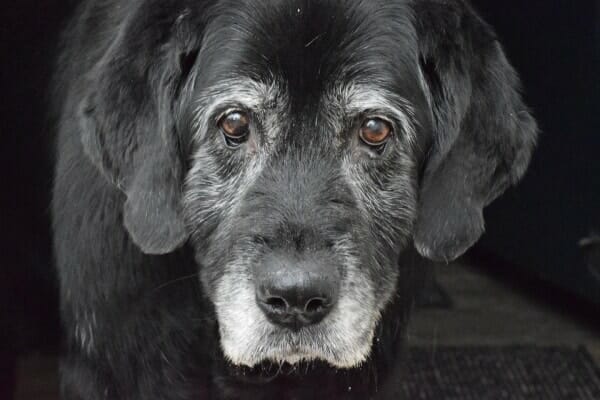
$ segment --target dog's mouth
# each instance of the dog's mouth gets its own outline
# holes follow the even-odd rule
[[[272,351],[265,360],[259,363],[259,366],[264,364],[267,365],[271,364],[281,366],[281,367],[293,369],[302,364],[309,364],[315,362],[323,362],[331,364],[338,363],[337,359],[331,357],[331,352],[323,349],[325,351],[317,351],[313,348],[306,348],[293,344],[285,345],[283,349]],[[339,367],[337,364],[332,366]]]
[[[269,371],[272,366],[292,371],[298,368],[302,370],[305,365],[320,364],[339,369],[353,369],[358,367],[368,360],[371,353],[375,328],[374,324],[358,335],[335,329],[317,326],[295,332],[279,329],[262,331],[262,340],[244,344],[248,347],[241,348],[239,343],[234,343],[235,337],[225,334],[221,328],[221,346],[226,359],[230,363],[248,371],[256,369]]]

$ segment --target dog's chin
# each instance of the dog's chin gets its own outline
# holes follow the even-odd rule
[[[320,363],[336,369],[344,370],[358,368],[368,360],[371,354],[374,334],[374,329],[370,329],[359,343],[349,346],[339,346],[334,339],[317,341],[316,339],[308,340],[300,334],[294,334],[288,333],[279,338],[275,334],[253,348],[240,349],[240,343],[226,337],[222,336],[221,345],[224,355],[228,362],[237,367],[254,368],[265,364],[286,365],[293,367],[298,365],[310,363]]]
[[[307,351],[289,352],[283,352],[265,355],[264,356],[258,355],[253,358],[242,358],[238,357],[234,354],[225,353],[226,358],[232,365],[240,367],[254,368],[266,363],[280,365],[286,364],[292,366],[315,362],[322,362],[335,369],[351,369],[360,367],[368,358],[370,354],[370,347],[365,351],[361,351],[359,355],[354,352],[351,355],[338,357],[332,357],[329,355]]]

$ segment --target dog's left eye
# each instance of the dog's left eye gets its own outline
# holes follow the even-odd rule
[[[392,135],[392,127],[390,123],[380,118],[369,118],[362,122],[360,133],[360,139],[366,144],[372,147],[377,147],[379,148],[385,144]]]
[[[219,122],[219,126],[226,140],[228,145],[235,147],[246,141],[249,133],[249,117],[247,113],[242,111],[232,111],[223,116]]]

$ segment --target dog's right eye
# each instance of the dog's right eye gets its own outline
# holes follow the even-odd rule
[[[232,147],[237,147],[247,140],[249,132],[249,117],[247,113],[242,111],[232,111],[222,117],[219,122],[219,126],[223,134],[228,145]]]

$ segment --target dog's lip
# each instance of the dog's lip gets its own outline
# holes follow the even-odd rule
[[[252,364],[238,363],[228,357],[228,362],[235,367],[247,371],[252,371],[256,369],[265,369],[265,365],[271,365],[283,368],[287,367],[292,370],[301,366],[306,365],[321,364],[330,368],[341,369],[350,369],[359,367],[369,356],[352,366],[338,364],[336,358],[324,351],[320,352],[313,349],[306,349],[299,346],[292,348],[288,348],[280,351],[275,354],[267,354],[256,363]]]
[[[292,341],[289,337],[284,344],[283,348],[280,347],[276,352],[270,354],[266,354],[257,363],[252,365],[243,363],[238,363],[227,356],[229,363],[238,367],[252,369],[264,363],[268,364],[279,365],[277,366],[288,365],[293,366],[305,362],[309,362],[320,361],[326,363],[331,364],[325,352],[314,351],[315,349],[304,346],[298,342],[298,338],[294,337]]]

